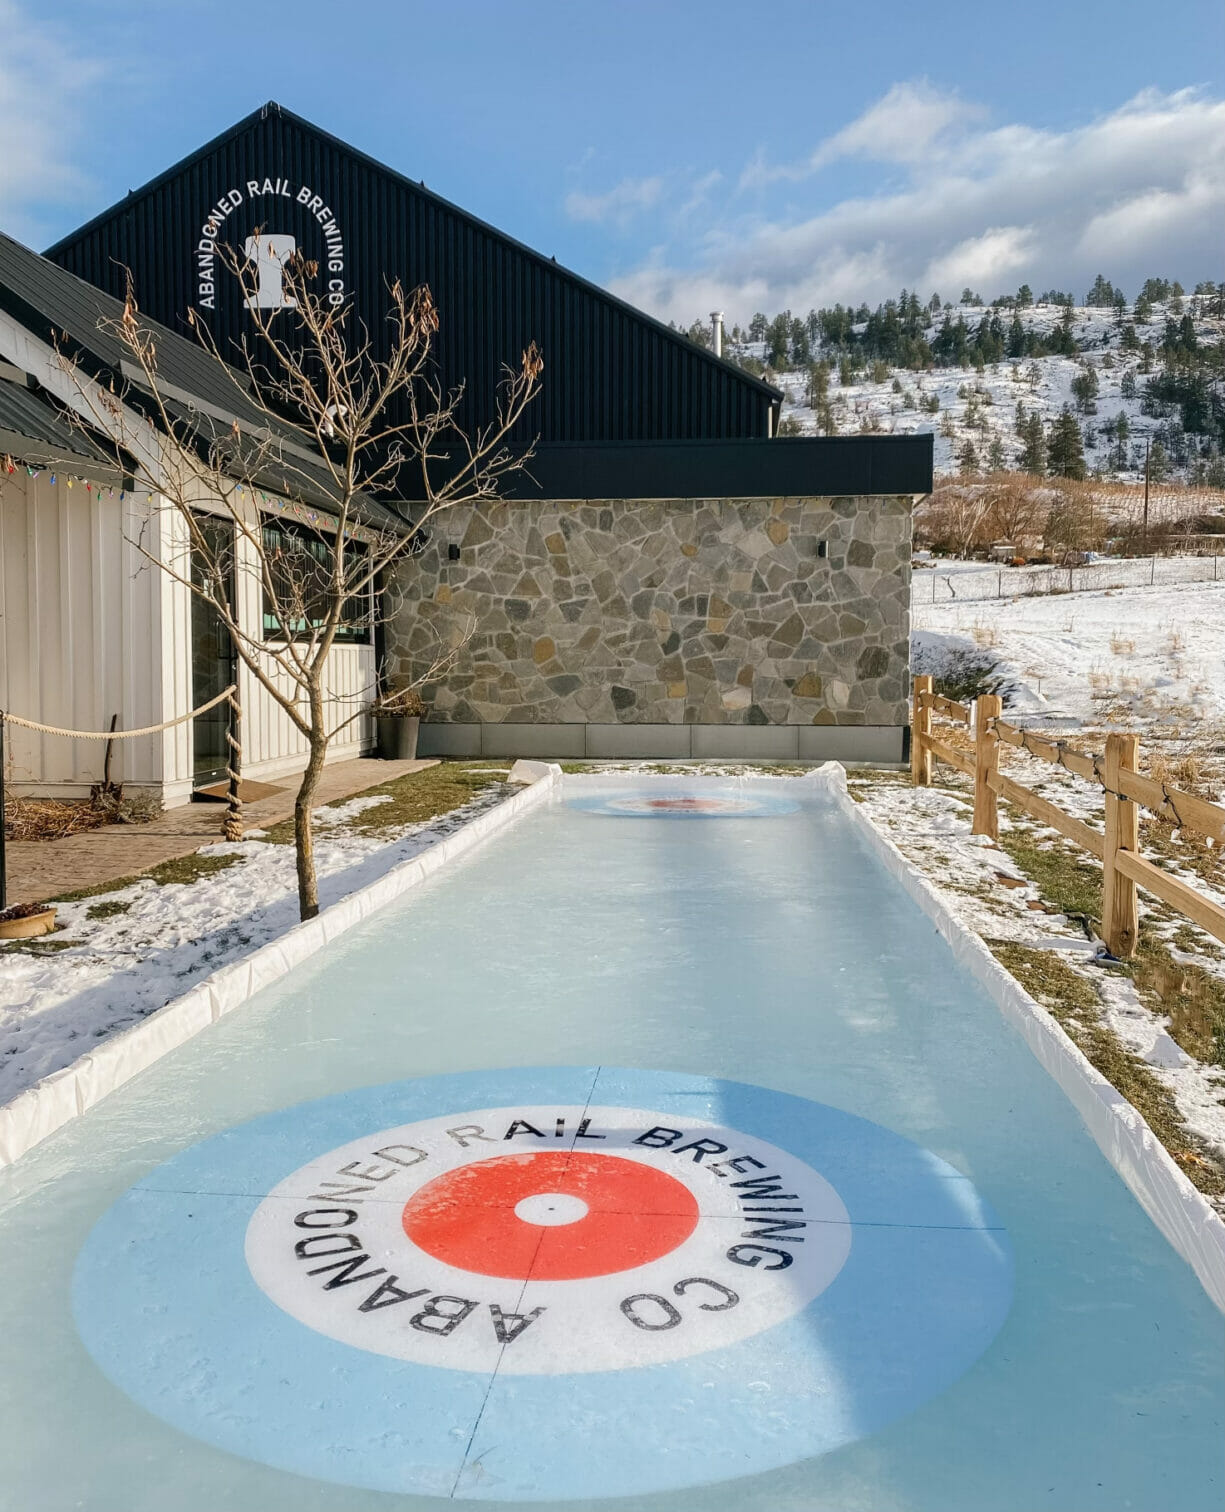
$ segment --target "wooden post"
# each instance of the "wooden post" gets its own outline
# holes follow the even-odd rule
[[[1135,771],[1138,758],[1138,735],[1116,733],[1107,736],[1105,759],[1105,817],[1102,934],[1107,948],[1117,959],[1130,959],[1134,954],[1138,936],[1138,909],[1136,884],[1117,870],[1116,857],[1120,849],[1137,853],[1139,846],[1139,811],[1136,803],[1117,795],[1121,771]]]
[[[923,702],[921,695],[933,693],[933,677],[929,675],[920,675],[913,678],[911,742],[911,760],[912,784],[918,786],[931,786],[933,758],[927,740],[931,733],[932,714],[930,706]]]
[[[1002,713],[1002,701],[999,695],[979,695],[975,702],[975,782],[972,833],[998,841],[998,818],[997,795],[988,780],[997,772],[999,740],[991,722]]]

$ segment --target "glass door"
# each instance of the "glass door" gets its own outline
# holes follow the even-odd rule
[[[229,632],[213,604],[193,590],[191,604],[192,708],[217,696],[236,679],[237,659]],[[210,586],[214,597],[223,596],[232,607],[234,600],[234,527],[231,521],[206,515],[196,518],[202,540],[193,543],[191,558],[192,585]],[[192,721],[193,743],[193,787],[200,788],[225,778],[229,703],[224,701]]]

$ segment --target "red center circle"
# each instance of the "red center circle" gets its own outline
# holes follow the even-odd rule
[[[717,809],[720,805],[717,800],[694,798],[665,798],[648,800],[648,806],[653,809],[672,811],[707,811]]]
[[[640,1162],[606,1154],[556,1151],[496,1157],[456,1168],[427,1183],[406,1203],[401,1220],[407,1237],[423,1251],[446,1264],[475,1273],[522,1280],[572,1280],[614,1273],[646,1264],[674,1250],[691,1235],[699,1219],[698,1203],[687,1187],[673,1177]],[[514,1209],[526,1198],[554,1193],[581,1199],[588,1211],[572,1222],[546,1227],[520,1218]]]

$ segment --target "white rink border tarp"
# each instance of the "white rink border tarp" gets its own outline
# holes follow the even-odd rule
[[[958,962],[990,995],[1007,1021],[1019,1030],[1036,1058],[1072,1102],[1093,1139],[1172,1247],[1187,1261],[1215,1305],[1225,1313],[1225,1224],[1172,1158],[1140,1114],[1092,1064],[1053,1018],[994,957],[986,945],[956,914],[938,891],[848,796],[845,770],[829,762],[806,780],[824,783],[864,836],[884,866],[933,922]]]
[[[1225,1313],[1225,1224],[1179,1168],[1140,1115],[1092,1065],[1047,1011],[1000,965],[980,938],[964,924],[935,888],[848,796],[845,769],[832,761],[803,777],[600,774],[565,778],[566,789],[590,794],[602,789],[666,790],[678,784],[802,791],[826,796],[846,814],[886,869],[931,920],[959,962],[985,990],[1074,1105],[1093,1138],[1170,1244],[1191,1266],[1214,1304]],[[511,779],[533,784],[379,879],[241,960],[219,970],[186,994],[64,1069],[49,1076],[0,1109],[0,1166],[10,1163],[145,1068],[282,977],[329,942],[529,811],[559,796],[563,781],[560,766],[525,761],[516,763]]]
[[[561,781],[561,767],[539,762],[516,762],[509,781],[528,785],[372,883],[342,899],[248,955],[217,970],[184,994],[66,1067],[37,1082],[0,1109],[0,1167],[13,1163],[30,1149],[167,1054],[280,979],[326,945],[522,816],[555,796]]]
[[[956,914],[932,884],[872,822],[848,794],[845,769],[835,761],[799,778],[738,775],[682,778],[687,784],[778,791],[785,788],[826,795],[846,814],[884,866],[935,925],[959,963],[984,988],[1008,1022],[1017,1028],[1040,1063],[1070,1100],[1098,1146],[1168,1242],[1189,1263],[1214,1304],[1225,1313],[1225,1224],[1170,1156],[1138,1111],[1098,1072],[1052,1016],[996,960],[982,940]],[[620,775],[613,773],[566,779],[566,790],[667,789],[682,780],[679,775]]]

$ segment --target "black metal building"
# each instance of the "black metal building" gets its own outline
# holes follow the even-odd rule
[[[140,307],[172,329],[185,332],[188,309],[207,319],[225,352],[251,328],[238,282],[219,262],[218,244],[242,250],[257,229],[264,249],[295,247],[318,264],[321,289],[338,304],[348,300],[378,339],[387,305],[385,279],[430,286],[442,319],[436,349],[442,380],[467,385],[467,425],[490,416],[502,364],[518,365],[520,353],[534,340],[545,357],[545,384],[522,429],[545,444],[767,438],[781,399],[776,390],[613,296],[271,102],[49,249],[46,256],[91,283],[120,297],[130,268]],[[281,292],[276,268],[260,268],[260,302],[274,308]]]

